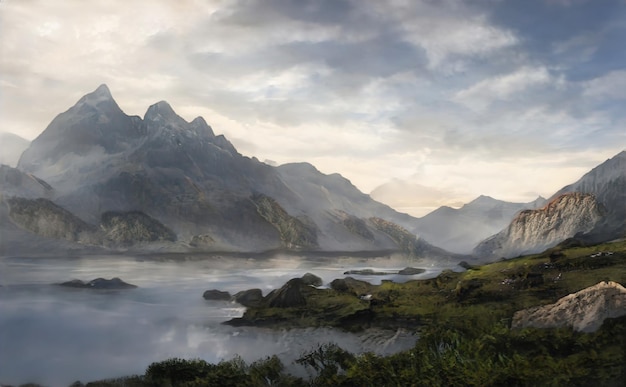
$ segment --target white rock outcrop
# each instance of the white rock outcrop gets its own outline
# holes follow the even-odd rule
[[[554,199],[541,209],[521,211],[513,220],[507,228],[480,243],[474,250],[474,255],[478,257],[490,258],[497,257],[513,257],[525,254],[537,253],[555,245],[566,239],[574,236],[580,232],[584,233],[591,231],[596,224],[601,220],[605,212],[603,206],[598,203],[594,195],[578,193],[568,193]]]
[[[614,318],[626,315],[626,289],[621,284],[611,281],[605,281],[561,298],[554,304],[531,308],[519,311],[514,314],[512,324],[512,329],[529,327],[542,328],[553,328],[569,326],[578,331],[587,332],[593,332],[600,328],[605,318]]]

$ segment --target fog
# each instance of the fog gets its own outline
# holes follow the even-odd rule
[[[230,327],[220,323],[242,315],[245,309],[236,303],[204,300],[201,296],[206,289],[217,289],[235,292],[251,288],[261,288],[265,294],[290,279],[311,272],[321,277],[326,285],[335,278],[344,278],[343,272],[350,269],[369,268],[381,270],[400,269],[406,266],[424,267],[428,272],[415,276],[353,276],[375,282],[385,279],[400,281],[435,276],[442,268],[429,264],[404,261],[396,256],[371,259],[279,256],[265,259],[206,257],[187,259],[100,256],[70,259],[66,258],[0,258],[0,384],[16,384],[32,382],[53,386],[66,386],[76,380],[87,381],[143,373],[151,362],[164,360],[171,357],[201,358],[213,363],[239,355],[249,362],[277,353],[288,367],[294,367],[293,360],[319,343],[333,342],[352,352],[370,351],[388,353],[411,347],[416,338],[407,332],[367,332],[360,334],[350,334],[333,329],[302,329],[282,330]],[[139,288],[126,290],[101,290],[66,288],[55,284],[73,279],[90,280],[98,277],[108,278],[119,277]]]

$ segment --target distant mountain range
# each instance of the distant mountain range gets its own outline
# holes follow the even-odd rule
[[[539,208],[545,204],[546,200],[540,197],[530,203],[514,203],[502,201],[486,196],[481,196],[458,209],[445,206],[439,208],[416,221],[416,230],[425,239],[438,246],[443,246],[450,251],[463,254],[470,253],[479,242],[498,232],[508,225],[516,214],[522,210]]]
[[[149,107],[143,118],[126,115],[115,102],[106,86],[102,86],[81,98],[73,107],[57,116],[23,153],[16,169],[7,169],[5,173],[20,177],[4,181],[2,187],[9,222],[0,222],[43,237],[60,239],[80,245],[114,248],[159,249],[163,251],[261,251],[279,249],[318,251],[403,251],[418,257],[451,258],[455,255],[433,246],[407,229],[416,220],[371,199],[338,174],[324,175],[311,165],[304,163],[274,167],[241,155],[223,135],[216,135],[200,116],[189,123],[176,114],[168,103],[161,101]],[[32,180],[44,182],[47,187],[44,199],[33,200]],[[3,246],[15,241],[5,240]],[[63,232],[52,231],[51,226]]]
[[[15,167],[23,151],[29,146],[31,142],[13,133],[0,132],[0,164],[9,165],[7,166]]]
[[[362,252],[401,251],[416,257],[459,260],[468,258],[459,254],[473,252],[482,260],[545,248],[580,233],[599,239],[623,235],[626,187],[624,152],[593,170],[579,181],[556,194],[546,206],[543,197],[529,203],[509,203],[482,196],[458,209],[443,207],[419,219],[396,211],[361,192],[348,180],[337,174],[325,175],[308,163],[294,163],[275,167],[240,154],[224,136],[217,135],[201,116],[188,122],[176,114],[170,105],[163,101],[150,106],[143,117],[126,115],[119,107],[106,86],[102,85],[55,118],[22,154],[16,168],[5,166],[0,167],[0,236],[3,234],[0,255],[55,249],[122,249],[158,251],[223,251],[254,252],[276,250]]]

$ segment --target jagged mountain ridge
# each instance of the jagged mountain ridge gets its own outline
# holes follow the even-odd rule
[[[239,154],[231,143],[223,136],[216,136],[201,116],[188,123],[163,101],[150,106],[143,118],[125,115],[115,102],[106,86],[102,85],[95,91],[81,98],[75,106],[57,116],[23,154],[18,165],[21,170],[41,177],[55,187],[54,202],[92,224],[98,224],[101,214],[108,211],[120,212],[141,211],[172,229],[180,241],[209,241],[213,249],[257,251],[286,247],[285,230],[293,231],[294,227],[280,227],[298,224],[284,219],[309,219],[317,234],[315,249],[351,251],[398,249],[392,237],[379,230],[368,219],[376,216],[392,222],[400,221],[408,229],[414,218],[397,212],[363,194],[347,180],[338,175],[324,175],[308,164],[297,164],[276,168]],[[355,232],[342,221],[341,213],[361,219],[368,232]],[[252,198],[259,193],[275,200],[277,206],[261,207]],[[423,250],[441,256],[441,251],[418,238]],[[290,217],[264,213],[268,208],[277,212],[281,209]],[[299,235],[289,237],[298,240]]]

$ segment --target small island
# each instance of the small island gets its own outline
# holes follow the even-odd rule
[[[406,276],[422,274],[427,270],[424,269],[411,267],[407,267],[397,271],[376,271],[372,269],[359,269],[349,270],[343,273],[346,275],[364,275],[369,276],[373,275],[377,276],[394,275],[408,275]]]
[[[138,287],[132,284],[127,283],[117,277],[111,279],[97,278],[93,280],[86,282],[76,279],[58,284],[60,286],[74,288],[87,289],[106,290],[110,290],[133,289]]]

